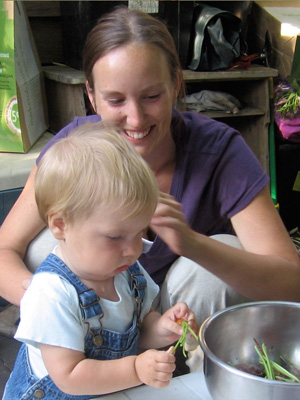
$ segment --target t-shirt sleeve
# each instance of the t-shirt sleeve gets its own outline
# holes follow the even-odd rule
[[[20,323],[14,338],[20,341],[38,347],[39,343],[47,344],[71,349],[84,352],[84,339],[85,331],[82,326],[80,310],[78,304],[78,297],[75,288],[57,275],[49,273],[37,273],[33,278],[21,302],[20,315]]]
[[[234,134],[231,138],[227,145],[225,150],[217,165],[214,176],[214,186],[217,192],[216,195],[220,202],[220,214],[230,218],[247,206],[268,183],[269,179],[255,155],[245,142],[243,138],[240,134]]]
[[[255,197],[269,182],[269,177],[263,169],[258,159],[239,132],[226,124],[201,115],[189,112],[184,114],[186,131],[177,145],[180,163],[176,171],[177,180],[173,184],[172,189],[175,196],[183,205],[188,220],[192,227],[198,231],[210,235],[215,233],[224,232],[229,219],[248,205]]]

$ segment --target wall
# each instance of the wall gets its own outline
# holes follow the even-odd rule
[[[101,14],[118,4],[128,4],[128,1],[25,1],[25,4],[36,43],[42,64],[48,64],[53,62],[64,63],[79,68],[79,64],[81,56],[81,49],[83,45],[86,33]],[[183,67],[186,67],[187,50],[188,46],[192,13],[195,1],[159,1],[159,17],[165,21],[174,39]],[[216,7],[222,7],[234,13],[242,19],[246,34],[246,25],[253,1],[203,1],[203,2]]]
[[[48,64],[52,62],[63,62],[62,33],[61,24],[60,1],[26,1],[24,2],[27,13],[40,58],[42,64]]]
[[[271,67],[278,69],[280,76],[285,78],[290,75],[296,41],[297,36],[281,36],[281,22],[266,11],[265,7],[281,7],[290,10],[289,8],[295,12],[300,13],[300,1],[255,1],[252,7],[252,11],[249,20],[249,24],[248,37],[252,39],[249,42],[249,53],[263,52],[265,47],[265,39],[266,31],[269,31],[272,45]]]

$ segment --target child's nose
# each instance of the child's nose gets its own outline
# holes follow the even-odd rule
[[[142,241],[140,237],[138,237],[127,242],[125,247],[123,251],[123,256],[125,257],[129,257],[135,260],[138,258],[142,251]]]

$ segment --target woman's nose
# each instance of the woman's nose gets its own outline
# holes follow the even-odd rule
[[[126,111],[127,124],[131,127],[134,128],[141,128],[143,125],[144,115],[144,111],[142,106],[139,102],[133,101],[128,104]]]

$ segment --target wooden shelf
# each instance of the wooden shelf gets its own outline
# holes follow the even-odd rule
[[[257,65],[252,65],[247,69],[237,69],[230,71],[202,72],[187,70],[183,70],[183,78],[186,84],[187,90],[187,94],[195,93],[204,90],[219,91],[231,94],[239,100],[243,107],[235,114],[216,111],[206,111],[201,113],[215,119],[221,120],[241,132],[245,140],[263,166],[267,173],[269,172],[269,144],[270,102],[269,81],[278,75],[278,70]]]
[[[187,70],[183,70],[183,77],[187,85],[188,94],[203,90],[217,90],[232,94],[239,100],[243,107],[236,114],[214,111],[203,112],[203,114],[215,119],[224,120],[235,129],[239,130],[267,172],[269,171],[268,127],[270,122],[269,103],[270,105],[269,79],[278,76],[277,70],[256,65],[253,65],[246,70],[241,70],[210,72],[198,72]],[[51,128],[56,132],[73,119],[75,115],[80,116],[86,114],[84,95],[84,86],[85,78],[83,72],[61,65],[43,67],[45,79]]]
[[[238,110],[240,111],[236,113],[228,113],[220,111],[211,111],[199,112],[204,115],[205,115],[214,119],[233,118],[237,118],[251,116],[261,116],[265,114],[265,110],[264,110],[260,108],[247,107],[243,109]]]
[[[278,75],[277,69],[269,68],[257,65],[252,65],[247,69],[235,69],[231,71],[202,72],[195,71],[189,70],[183,70],[183,77],[184,81],[189,83],[193,82],[216,81],[232,81],[262,79],[266,78],[275,77]]]

